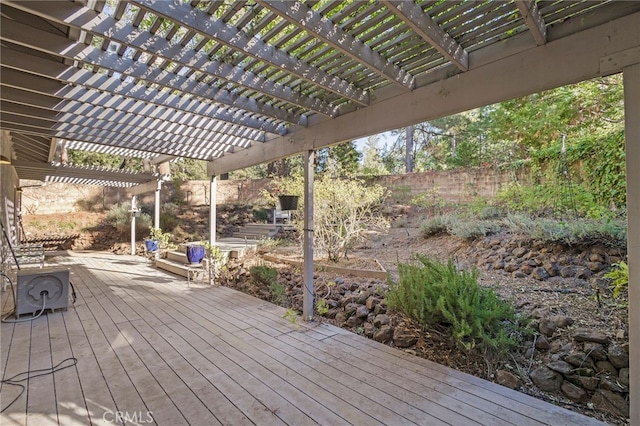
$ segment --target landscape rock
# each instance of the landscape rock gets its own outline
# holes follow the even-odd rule
[[[359,318],[366,318],[368,315],[370,311],[369,310],[365,305],[359,305],[357,309],[355,315]]]
[[[504,260],[503,259],[499,259],[493,263],[493,269],[498,270],[504,269],[506,264]]]
[[[558,276],[560,273],[560,267],[554,262],[548,262],[543,264],[543,267],[549,276],[552,277]]]
[[[373,296],[369,296],[366,301],[365,306],[370,310],[372,310],[376,305],[380,303],[380,300],[377,298]]]
[[[535,345],[536,349],[543,350],[548,350],[551,346],[546,336],[542,335],[536,339],[536,343]]]
[[[578,267],[575,273],[575,277],[579,279],[588,280],[592,275],[592,273],[588,268],[584,267]]]
[[[553,320],[549,318],[541,318],[539,324],[539,331],[544,335],[550,337],[553,335],[557,328],[557,326]]]
[[[522,257],[526,254],[527,254],[529,250],[527,248],[521,247],[517,247],[519,248],[515,248],[512,252],[512,255],[518,258]]]
[[[610,412],[618,416],[629,417],[629,402],[621,394],[603,389],[597,389],[591,399],[594,406],[602,410]]]
[[[393,334],[393,344],[398,347],[403,348],[411,347],[417,343],[418,337],[411,331],[402,327],[395,327]]]
[[[603,345],[599,343],[591,342],[585,342],[583,348],[584,346],[584,352],[592,358],[597,361],[603,361],[607,360],[607,353]]]
[[[576,272],[575,270],[576,269],[571,266],[562,266],[564,267],[560,268],[560,276],[564,278],[569,278],[574,277]]]
[[[604,344],[608,343],[609,339],[604,333],[598,330],[587,328],[577,328],[573,333],[573,338],[577,341],[585,342],[586,341],[599,343]]]
[[[569,326],[573,324],[574,322],[573,318],[563,315],[555,315],[551,317],[551,319],[556,326],[556,327],[560,328],[564,328]]]
[[[373,339],[378,342],[385,343],[391,341],[393,334],[393,330],[391,326],[385,325],[375,332],[373,336]]]
[[[613,376],[617,376],[618,375],[618,371],[617,370],[609,361],[604,360],[602,361],[597,361],[596,364],[596,371],[598,371],[598,373],[608,373]]]
[[[515,262],[510,262],[505,264],[504,269],[507,272],[511,273],[518,270],[520,267],[521,266],[517,263]]]
[[[528,276],[526,273],[521,270],[517,270],[512,273],[512,277],[515,278],[524,278]]]
[[[577,367],[582,367],[586,366],[588,367],[592,365],[592,360],[583,352],[574,352],[565,356],[564,360],[570,364]]]
[[[518,377],[512,373],[505,370],[496,370],[496,379],[497,383],[503,386],[513,389],[517,389],[520,385],[520,381]]]
[[[627,352],[623,348],[623,347],[617,344],[610,344],[608,350],[607,355],[609,360],[614,367],[618,369],[623,368],[629,367],[629,356]]]
[[[629,391],[628,387],[624,386],[617,381],[617,377],[613,378],[609,377],[604,377],[600,379],[600,383],[599,388],[602,389],[613,391],[613,392],[626,393]]]
[[[355,328],[361,326],[364,322],[364,318],[360,317],[357,316],[357,315],[353,315],[348,318],[346,322],[346,326],[350,328]]]
[[[535,268],[534,268],[531,274],[531,276],[535,279],[540,281],[544,281],[548,279],[550,277],[546,270],[542,267],[537,267]]]
[[[544,391],[551,392],[558,392],[560,389],[562,381],[562,376],[558,373],[544,366],[537,368],[530,373],[530,377],[534,384],[540,389]]]
[[[603,270],[605,267],[606,266],[602,263],[598,262],[587,262],[586,267],[592,272],[596,272],[596,273]]]
[[[575,375],[569,375],[564,378],[572,383],[576,385],[591,391],[595,390],[598,386],[599,382],[599,379],[595,377],[590,377]]]
[[[374,318],[373,325],[376,327],[381,328],[386,325],[390,325],[390,318],[388,315],[384,314],[379,314]]]
[[[372,338],[374,334],[376,329],[374,325],[370,322],[365,322],[363,325],[364,331],[364,335],[369,338]]]
[[[569,363],[559,360],[561,361],[556,361],[548,363],[547,366],[550,369],[561,374],[565,375],[572,374],[573,370],[573,368]]]
[[[575,384],[565,381],[561,385],[561,390],[564,395],[571,400],[577,402],[583,402],[588,399],[588,395],[586,391],[581,387],[575,385]]]

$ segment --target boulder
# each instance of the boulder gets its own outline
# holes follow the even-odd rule
[[[567,354],[563,360],[576,367],[590,367],[593,363],[591,359],[583,352],[575,352],[573,353]]]
[[[503,370],[496,370],[496,379],[497,383],[503,386],[513,389],[517,389],[520,385],[520,381],[518,377],[510,372]]]
[[[355,316],[359,318],[365,318],[367,317],[369,313],[369,309],[364,305],[359,305],[356,311]]]
[[[622,393],[628,393],[629,391],[628,387],[623,385],[617,381],[617,376],[613,376],[616,378],[606,377],[600,378],[600,384],[598,388],[608,390],[615,392]]]
[[[584,352],[590,356],[593,359],[597,361],[603,361],[607,360],[607,353],[603,345],[599,343],[593,342],[585,342],[583,348],[584,346]]]
[[[373,323],[375,327],[381,328],[386,325],[389,325],[391,320],[389,316],[385,314],[378,314],[374,319]]]
[[[613,344],[609,346],[607,353],[608,358],[612,365],[617,369],[629,367],[629,354],[625,351],[623,347],[617,344]]]
[[[573,367],[568,363],[564,361],[558,360],[560,361],[556,361],[548,363],[547,366],[550,369],[554,371],[564,375],[568,375],[573,373]]]
[[[592,275],[592,273],[588,268],[584,267],[580,267],[576,268],[575,276],[576,278],[584,280],[588,280]]]
[[[396,347],[405,348],[410,347],[416,344],[418,337],[412,331],[402,327],[395,327],[393,334],[393,343]]]
[[[588,269],[592,272],[596,273],[602,271],[605,267],[606,266],[602,263],[598,262],[587,262],[586,265]]]
[[[541,318],[539,324],[539,331],[544,335],[550,337],[553,335],[557,328],[557,326],[554,321],[550,318]]]
[[[505,264],[504,269],[507,272],[511,273],[518,270],[520,267],[521,266],[517,263],[515,262],[509,262]]]
[[[352,315],[347,319],[346,323],[345,323],[347,327],[351,328],[355,328],[361,326],[364,322],[364,318],[356,316],[357,315]]]
[[[604,360],[602,361],[597,361],[596,364],[596,371],[599,373],[608,373],[612,376],[617,377],[618,373],[617,369],[608,361]]]
[[[384,325],[378,330],[373,334],[373,339],[378,342],[385,343],[391,341],[393,335],[393,331],[392,327],[388,325]]]
[[[524,278],[528,276],[526,273],[521,270],[517,270],[512,273],[512,277],[515,278]]]
[[[380,300],[377,298],[373,296],[369,296],[366,301],[365,306],[370,310],[371,310],[377,305],[380,303]]]
[[[546,336],[542,335],[543,336],[539,336],[536,340],[535,348],[541,350],[548,350],[551,346]]]
[[[561,390],[564,395],[569,399],[576,402],[583,402],[588,399],[588,395],[586,391],[581,387],[577,386],[574,384],[567,381],[564,381],[561,386]]]
[[[560,328],[564,328],[569,326],[573,324],[574,322],[573,318],[563,315],[555,315],[551,317],[551,319],[556,326],[556,327]]]
[[[518,258],[522,257],[523,256],[528,253],[529,250],[527,248],[521,247],[517,247],[512,251],[512,255]]]
[[[566,380],[576,385],[591,391],[595,390],[598,386],[599,382],[599,379],[595,377],[590,377],[575,375],[569,375],[565,376]]]
[[[365,322],[363,325],[364,329],[364,335],[369,338],[373,338],[373,336],[376,330],[373,324],[369,322]]]
[[[603,344],[607,344],[609,342],[609,338],[605,334],[598,330],[587,328],[577,328],[573,333],[573,337],[576,341],[589,342],[594,342]]]
[[[543,267],[549,276],[552,277],[558,276],[560,273],[560,267],[554,262],[547,262],[543,264]]]
[[[534,268],[535,267],[526,263],[522,265],[520,271],[528,276],[529,275],[533,272]]]
[[[530,373],[530,377],[534,384],[540,389],[544,391],[553,392],[559,391],[563,380],[561,375],[545,366],[537,368]]]
[[[564,266],[560,268],[560,276],[564,278],[569,278],[574,277],[576,272],[574,267],[570,266]]]
[[[535,268],[534,268],[531,274],[531,276],[535,279],[540,281],[544,281],[548,279],[550,277],[546,270],[542,267],[537,267]]]
[[[629,417],[629,402],[621,394],[604,389],[597,389],[591,399],[591,402],[598,408],[605,411],[610,412],[616,415],[625,417],[625,418]]]
[[[502,259],[497,259],[493,264],[493,269],[498,270],[504,269],[506,264],[504,260]]]

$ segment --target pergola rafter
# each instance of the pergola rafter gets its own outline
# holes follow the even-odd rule
[[[323,41],[333,48],[374,71],[381,74],[392,82],[408,89],[413,89],[415,85],[414,77],[404,71],[394,64],[388,61],[375,51],[319,13],[314,11],[303,3],[287,1],[273,1],[257,0],[259,4],[273,11],[286,20],[304,29],[314,37]]]
[[[382,3],[397,16],[403,20],[418,34],[440,52],[443,56],[454,64],[462,71],[467,71],[469,67],[468,53],[428,15],[423,12],[423,10],[412,1],[411,2],[392,0],[382,0]]]

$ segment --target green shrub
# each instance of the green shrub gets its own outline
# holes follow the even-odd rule
[[[421,231],[422,235],[426,238],[437,235],[442,234],[448,234],[458,220],[457,216],[453,214],[448,213],[436,216],[431,218],[424,222],[421,226]]]
[[[111,207],[106,216],[106,221],[116,228],[117,231],[123,234],[129,233],[131,228],[131,206],[128,204],[119,204]],[[146,234],[147,229],[151,226],[152,220],[150,216],[145,213],[141,213],[139,217],[136,217],[136,235]]]
[[[605,274],[604,277],[612,280],[611,285],[613,293],[613,296],[617,298],[623,290],[627,289],[629,284],[629,269],[628,265],[623,261],[621,261],[612,265],[613,269]]]
[[[495,221],[487,220],[459,220],[454,222],[449,230],[450,234],[463,239],[470,240],[484,237],[499,232],[501,228],[500,224]]]
[[[391,283],[387,298],[390,307],[405,314],[419,323],[425,329],[445,324],[454,342],[460,347],[469,350],[473,348],[484,349],[491,349],[501,352],[513,347],[520,332],[515,311],[512,305],[501,300],[492,290],[483,288],[477,282],[478,271],[458,271],[452,260],[445,264],[436,260],[432,260],[423,255],[416,255],[412,263],[398,263],[399,280],[395,283]]]
[[[272,267],[264,266],[261,265],[257,266],[252,266],[249,271],[252,278],[256,281],[263,284],[268,285],[276,281],[277,277],[277,269]]]

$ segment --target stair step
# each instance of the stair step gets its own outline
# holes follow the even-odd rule
[[[155,263],[156,267],[186,278],[187,278],[191,272],[191,280],[195,272],[196,271],[203,271],[207,270],[201,264],[198,266],[181,263],[166,259],[156,259]]]

